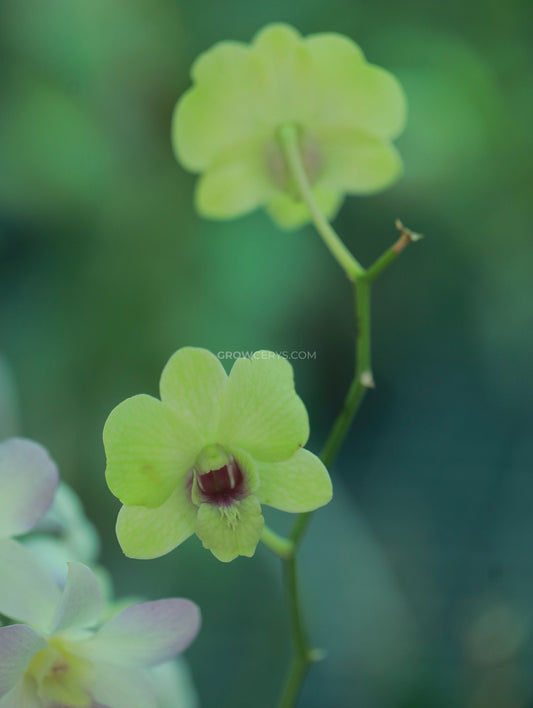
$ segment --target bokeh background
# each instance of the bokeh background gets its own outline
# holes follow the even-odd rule
[[[372,708],[525,708],[533,705],[533,469],[531,357],[533,314],[531,286],[533,71],[531,4],[523,0],[420,2],[329,0],[250,2],[246,0],[1,0],[0,11],[0,354],[3,358],[0,398],[4,436],[14,431],[46,444],[103,536],[103,561],[114,577],[118,593],[161,597],[178,594],[192,597],[203,607],[204,628],[188,655],[202,706],[272,708],[290,655],[279,563],[261,546],[254,558],[221,565],[193,539],[167,557],[148,563],[123,558],[113,532],[118,503],[106,489],[101,431],[108,412],[125,397],[142,392],[156,394],[160,371],[174,349],[191,344],[219,351],[316,351],[316,356],[294,362],[298,390],[310,408],[313,450],[320,448],[351,376],[354,337],[349,286],[311,228],[284,234],[262,212],[227,224],[200,220],[191,207],[195,179],[174,161],[168,138],[174,102],[189,85],[188,70],[197,54],[223,38],[247,41],[267,21],[288,21],[304,32],[341,31],[361,43],[369,60],[392,70],[404,84],[410,105],[409,127],[397,143],[405,161],[405,177],[383,195],[347,200],[335,224],[359,259],[367,265],[392,243],[396,216],[427,238],[409,249],[376,285],[374,303],[374,364],[377,387],[367,398],[332,474],[337,489],[333,504],[316,514],[302,553],[305,602],[312,637],[328,656],[311,671],[300,705]],[[269,513],[269,521],[282,531],[290,520]]]

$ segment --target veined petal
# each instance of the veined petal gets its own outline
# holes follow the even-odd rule
[[[342,127],[362,130],[383,139],[392,139],[398,136],[404,128],[406,116],[406,102],[403,90],[394,76],[384,69],[367,63],[359,47],[348,38],[334,33],[325,33],[310,36],[304,41],[314,60],[318,89],[321,96],[320,108],[311,119],[312,125]]]
[[[398,152],[391,144],[356,130],[329,130],[318,133],[326,164],[320,178],[321,183],[333,190],[344,191],[355,194],[368,194],[378,191],[387,187],[399,177],[402,171],[402,163]]]
[[[22,625],[12,625],[0,628],[0,698],[4,696],[17,686],[21,681],[29,663],[36,654],[47,646],[45,640],[28,626]]]
[[[260,106],[264,120],[268,122],[273,130],[279,125],[286,122],[303,123],[309,115],[314,113],[321,100],[320,94],[316,89],[316,74],[312,58],[301,35],[291,26],[281,23],[276,23],[265,26],[253,39],[252,50],[262,69],[263,87]]]
[[[55,613],[50,632],[53,634],[63,632],[90,628],[96,625],[101,616],[103,608],[103,597],[97,577],[88,567],[80,563],[70,563],[65,587],[59,604]]]
[[[53,578],[31,552],[19,543],[12,540],[0,540],[0,577],[2,581],[0,585],[0,612],[12,619],[24,622],[39,628],[48,628],[50,622],[60,598],[60,591]]]
[[[227,376],[222,365],[216,356],[206,349],[190,347],[184,347],[175,352],[166,365],[162,373],[160,383],[161,401],[174,410],[179,418],[179,424],[185,428],[184,432],[188,435],[193,435],[196,455],[207,444],[215,442],[214,436],[218,423],[221,397],[226,384]],[[181,430],[175,432],[180,435]]]
[[[197,635],[200,627],[201,618],[199,608],[191,600],[181,599],[168,599],[134,605],[127,608],[114,617],[91,638],[79,645],[84,657],[97,661],[106,661],[132,667],[149,667],[168,661],[186,649]],[[95,696],[98,700],[103,701],[99,696]]]
[[[217,559],[223,562],[228,562],[240,555],[252,557],[260,539],[264,524],[260,504],[255,496],[249,496],[241,501],[235,502],[229,507],[218,506],[206,503],[202,504],[199,509],[197,519],[196,532],[205,547],[210,550]]]
[[[106,421],[103,434],[107,460],[106,477],[110,490],[125,504],[157,507],[167,500],[193,464],[198,450],[194,432],[187,428],[170,408],[151,396],[137,395],[124,401],[113,410]]]
[[[267,210],[276,223],[282,228],[289,230],[295,229],[307,223],[312,219],[308,208],[303,201],[295,201],[288,193],[278,192],[268,205]],[[320,210],[326,219],[330,221],[334,219],[343,201],[343,196],[340,190],[331,188],[323,184],[318,183],[313,186],[313,192],[314,198]]]
[[[188,538],[194,533],[197,508],[191,502],[183,481],[168,500],[159,507],[153,508],[134,506],[122,506],[118,516],[116,530],[118,540],[125,555],[131,558],[148,559],[159,557],[169,552]]]
[[[294,390],[293,368],[287,360],[267,351],[260,351],[255,353],[252,359],[241,358],[234,363],[228,381],[224,396],[218,437],[220,444],[239,448],[251,454],[256,460],[269,461],[279,461],[291,456],[299,447],[305,445],[309,435],[309,423],[305,406]]]
[[[262,74],[258,63],[247,46],[236,42],[221,42],[201,55],[194,64],[192,74],[195,85],[181,97],[174,113],[172,129],[172,139],[176,155],[186,168],[195,171],[204,170],[220,154],[255,135],[263,129],[257,119],[257,104],[262,105]]]
[[[199,213],[207,218],[220,219],[228,219],[243,215],[269,202],[276,193],[276,186],[267,172],[264,146],[265,140],[257,139],[252,142],[238,145],[228,154],[221,157],[212,164],[199,180],[195,194],[196,206]]]
[[[332,499],[332,487],[330,478],[327,470],[318,457],[307,450],[301,448],[290,459],[276,463],[259,463],[260,486],[256,494],[261,502],[283,511],[294,513],[299,513],[311,511],[324,505]]]
[[[157,700],[148,675],[137,668],[126,667],[119,665],[97,661],[95,665],[95,678],[92,684],[91,689],[94,698],[102,707],[123,708],[158,708]]]
[[[52,503],[59,479],[57,468],[45,449],[40,445],[32,441],[18,438],[13,438],[0,443],[0,487],[2,491],[0,499],[0,539],[28,532],[42,518]]]

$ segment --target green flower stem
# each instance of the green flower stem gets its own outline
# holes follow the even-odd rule
[[[356,413],[363,399],[367,389],[374,386],[371,364],[370,293],[370,284],[365,276],[354,283],[356,322],[356,370],[340,412],[335,420],[321,453],[320,457],[326,468],[330,469],[335,460]],[[313,512],[300,514],[295,523],[290,537],[296,549],[300,545]]]
[[[296,561],[296,556],[292,555],[285,563],[285,582],[287,590],[288,610],[290,622],[292,639],[294,647],[294,654],[283,692],[279,704],[279,708],[293,708],[296,704],[301,688],[310,664],[313,660],[314,653],[309,644],[301,609]]]
[[[292,124],[284,124],[278,131],[278,137],[293,179],[310,211],[315,226],[334,257],[353,283],[355,307],[356,347],[356,364],[354,376],[341,409],[332,427],[320,456],[328,470],[332,466],[368,388],[374,388],[371,360],[371,284],[398,256],[411,241],[421,237],[407,229],[398,221],[396,226],[400,232],[400,238],[366,271],[344,245],[336,233],[323,216],[314,199],[302,159],[300,148],[298,127]],[[318,653],[310,647],[302,615],[297,576],[296,555],[312,515],[309,511],[298,516],[289,539],[281,539],[268,529],[262,540],[285,561],[285,572],[288,608],[294,652],[290,669],[279,704],[279,708],[291,708],[295,706],[310,664]],[[291,554],[283,555],[283,549],[288,549],[288,544],[292,544]]]
[[[340,412],[337,417],[320,456],[326,467],[330,468],[335,459],[345,437],[350,427],[354,417],[362,401],[368,387],[362,385],[359,378],[354,377]],[[313,512],[307,512],[299,515],[294,525],[290,538],[296,551],[301,543],[309,522],[312,516]]]
[[[368,388],[374,386],[371,364],[370,294],[371,290],[370,282],[364,276],[354,281],[354,287],[356,322],[356,367],[355,374],[342,407],[333,425],[320,456],[327,469],[333,464],[359,407]],[[303,621],[298,590],[296,567],[296,553],[301,543],[313,512],[298,515],[290,539],[293,545],[293,554],[287,560],[285,567],[288,609],[291,620],[291,632],[295,651],[280,703],[278,708],[291,708],[295,705],[308,669],[315,653],[309,644]]]
[[[399,219],[395,225],[401,235],[395,243],[379,258],[367,269],[365,277],[370,283],[387,268],[389,264],[393,262],[402,252],[409,243],[419,240],[423,236],[406,228]]]
[[[334,462],[367,390],[374,387],[371,360],[371,283],[404,249],[411,242],[421,237],[410,231],[397,221],[397,228],[402,232],[398,241],[366,271],[359,275],[354,282],[356,345],[356,366],[354,376],[341,409],[333,425],[320,455],[322,461],[329,470]],[[291,708],[295,705],[308,669],[316,652],[309,645],[302,617],[296,572],[296,555],[312,516],[312,512],[299,514],[289,538],[293,545],[293,554],[286,559],[286,577],[287,599],[291,623],[293,643],[295,651],[290,669],[278,708]]]
[[[294,544],[292,540],[281,536],[265,525],[262,532],[261,540],[265,546],[266,546],[282,559],[284,560],[288,560],[292,558],[294,554]]]
[[[393,262],[408,244],[421,238],[421,235],[412,232],[397,221],[396,226],[401,235],[394,245],[383,254],[372,266],[357,277],[354,282],[356,341],[356,366],[354,376],[341,409],[333,425],[320,455],[322,461],[329,470],[334,462],[367,390],[374,386],[371,362],[371,285],[374,279],[384,271],[389,264]],[[295,704],[310,663],[316,652],[310,649],[302,623],[296,575],[296,554],[305,534],[313,512],[299,514],[294,526],[290,538],[293,544],[293,555],[289,561],[291,567],[287,569],[287,584],[288,604],[291,615],[293,642],[296,650],[280,704],[280,708],[292,708]]]
[[[365,273],[364,269],[343,243],[335,231],[324,217],[314,198],[302,158],[300,148],[299,132],[298,127],[294,124],[287,123],[282,125],[278,130],[278,139],[285,157],[290,173],[300,192],[302,198],[308,207],[317,230],[328,248],[334,257],[341,266],[350,280],[354,281]]]

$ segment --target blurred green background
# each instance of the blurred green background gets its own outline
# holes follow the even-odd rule
[[[313,450],[320,448],[347,386],[352,368],[353,330],[349,286],[311,228],[282,234],[262,212],[229,224],[202,221],[192,210],[193,178],[174,161],[169,142],[169,123],[175,101],[189,85],[188,70],[197,54],[223,38],[247,41],[266,21],[289,21],[305,34],[325,30],[342,31],[361,44],[369,60],[393,71],[406,87],[410,110],[408,129],[397,143],[405,161],[405,177],[385,194],[347,200],[335,224],[357,257],[367,265],[392,243],[396,216],[427,238],[409,249],[374,288],[374,359],[377,388],[367,398],[333,473],[335,502],[315,516],[302,556],[306,609],[313,638],[328,658],[312,669],[301,703],[305,707],[412,708],[525,708],[533,705],[533,463],[531,362],[533,313],[531,291],[533,100],[532,7],[527,1],[420,2],[329,0],[253,2],[246,0],[2,0],[0,7],[0,351],[17,383],[3,383],[4,426],[46,444],[103,535],[103,558],[122,594],[191,596],[203,607],[204,628],[188,655],[203,706],[271,708],[275,703],[288,659],[289,641],[278,564],[262,546],[254,558],[221,565],[194,540],[161,560],[145,563],[123,558],[113,532],[118,503],[105,488],[101,431],[108,412],[125,397],[142,392],[156,394],[160,371],[175,348],[193,344],[217,351],[266,349],[316,352],[316,357],[295,362],[297,386],[311,413]],[[269,513],[270,522],[282,531],[290,519]],[[17,420],[7,397],[19,398]]]

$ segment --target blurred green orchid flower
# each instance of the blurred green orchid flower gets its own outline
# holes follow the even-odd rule
[[[197,210],[207,218],[230,219],[264,205],[280,227],[294,228],[310,220],[310,215],[291,174],[280,136],[284,126],[296,127],[301,159],[317,205],[326,218],[333,218],[346,194],[370,194],[388,187],[401,174],[401,160],[391,141],[401,133],[405,124],[406,106],[403,90],[395,78],[386,70],[367,63],[361,49],[351,39],[335,33],[320,33],[303,38],[294,28],[284,24],[272,24],[259,31],[251,45],[228,41],[219,43],[198,57],[192,69],[193,86],[179,100],[173,117],[172,138],[177,159],[188,169],[201,174],[196,191]]]
[[[173,355],[163,371],[160,384],[161,401],[145,394],[122,401],[111,413],[103,429],[107,461],[106,477],[110,489],[124,504],[117,521],[117,537],[126,555],[137,558],[153,558],[165,554],[196,533],[204,545],[221,561],[231,561],[239,555],[252,557],[263,531],[262,503],[289,512],[303,512],[313,510],[327,503],[332,497],[331,483],[327,470],[316,456],[303,448],[309,436],[307,409],[295,392],[292,368],[288,361],[270,352],[256,352],[251,359],[241,358],[235,362],[228,377],[218,358],[205,349],[182,348]]]

